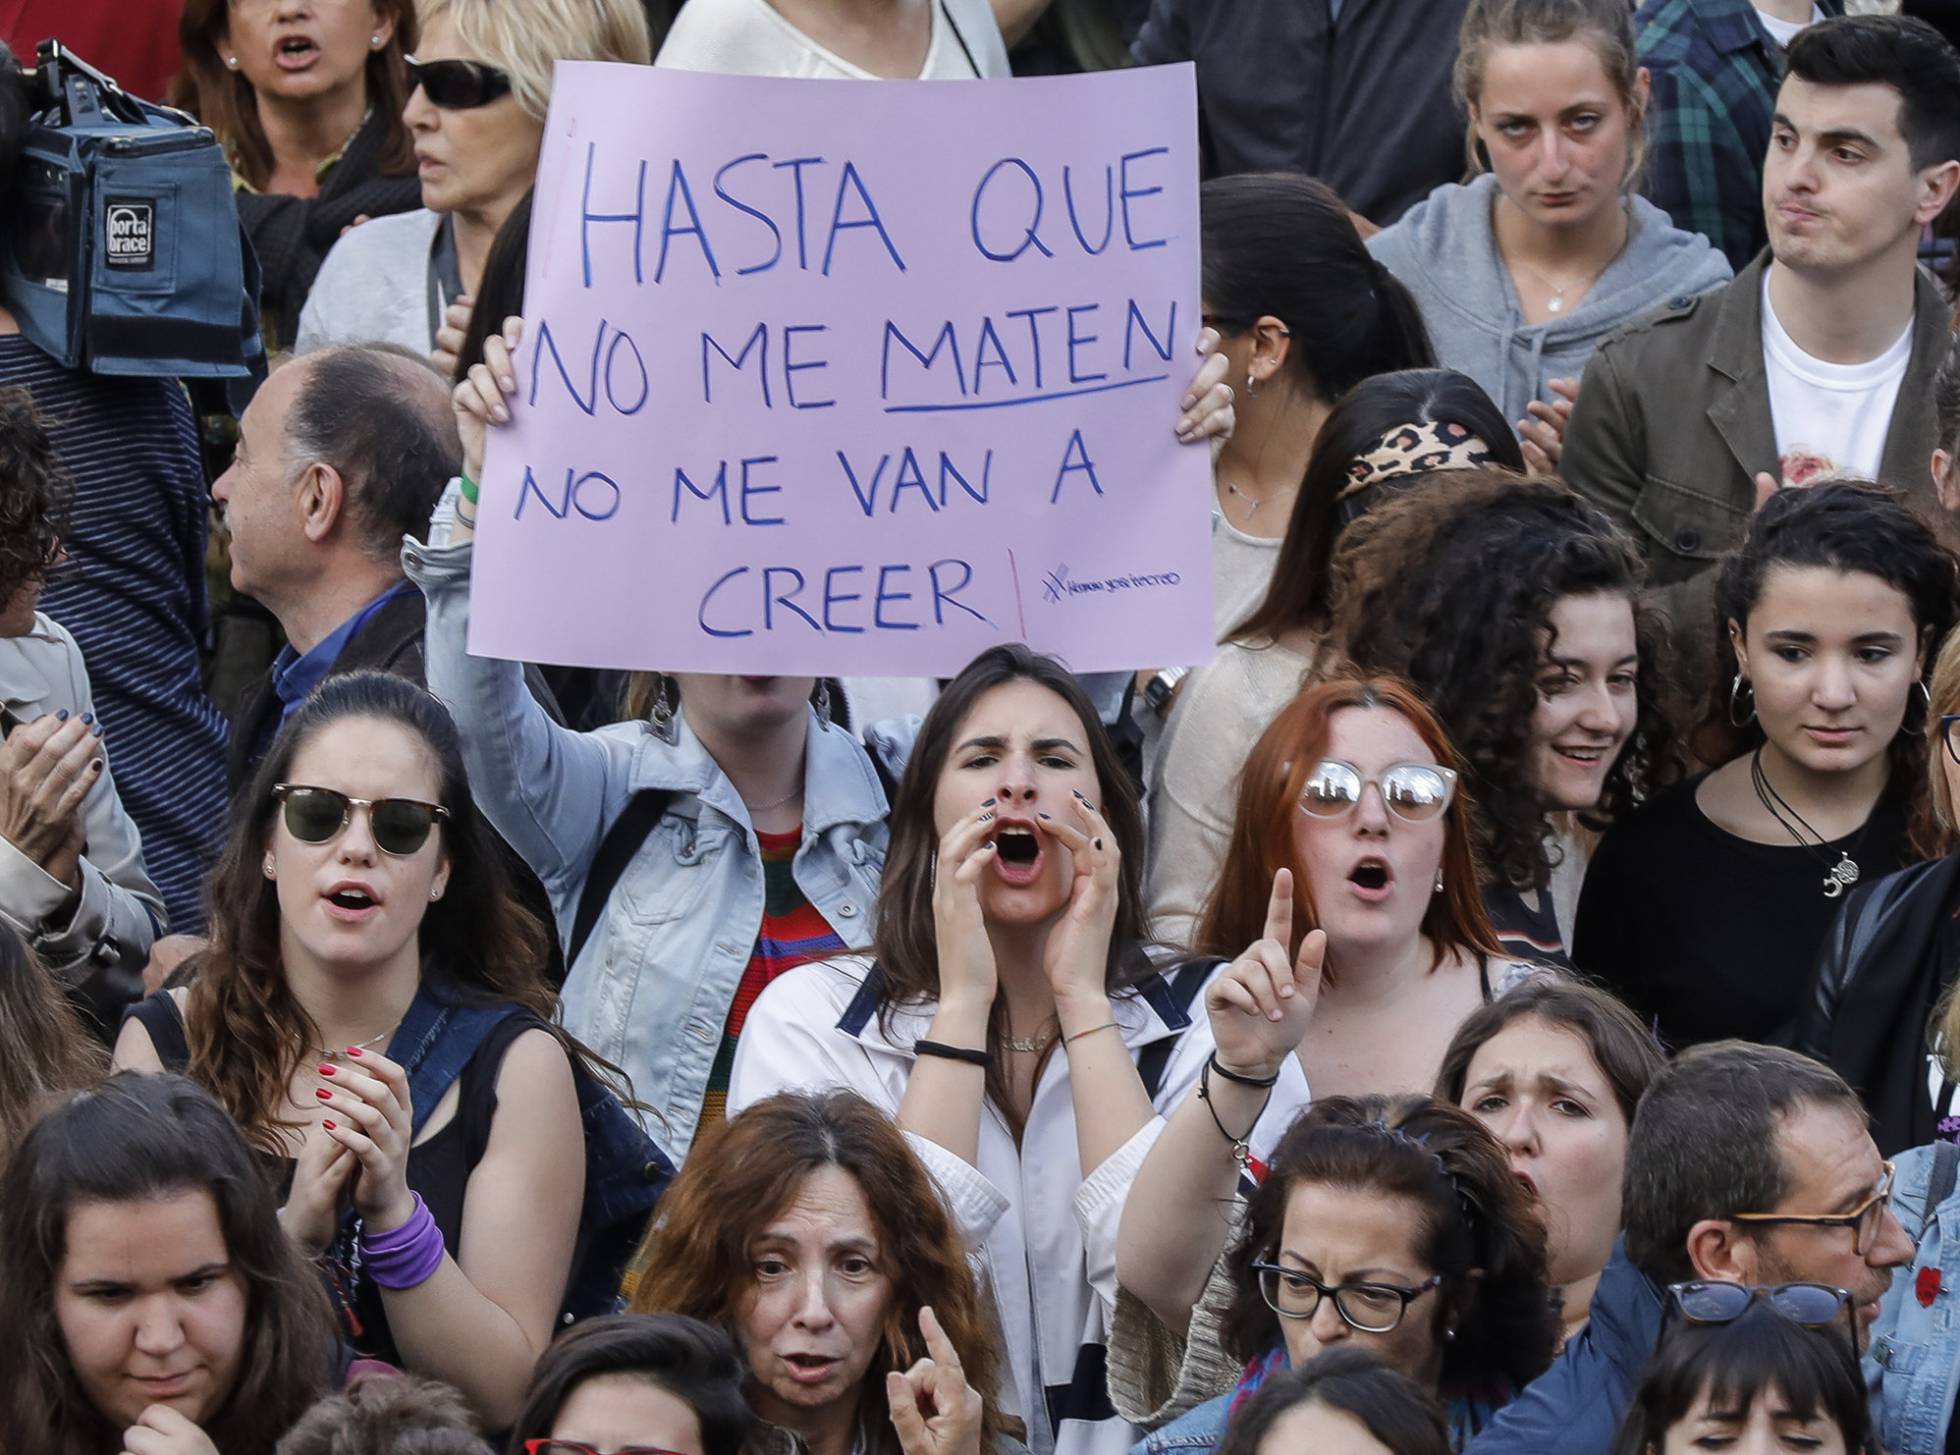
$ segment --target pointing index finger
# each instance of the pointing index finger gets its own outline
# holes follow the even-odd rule
[[[921,1306],[919,1317],[919,1323],[929,1355],[940,1368],[960,1368],[959,1356],[948,1338],[930,1306]]]
[[[1272,896],[1266,921],[1265,938],[1275,941],[1282,946],[1290,946],[1290,937],[1293,901],[1292,875],[1289,869],[1281,868],[1275,874]]]

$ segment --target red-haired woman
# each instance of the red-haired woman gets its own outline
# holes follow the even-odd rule
[[[1482,902],[1471,838],[1471,806],[1458,789],[1462,767],[1445,731],[1410,687],[1395,678],[1344,676],[1314,683],[1282,711],[1247,757],[1224,869],[1197,932],[1203,953],[1236,956],[1237,979],[1253,985],[1296,983],[1315,1000],[1296,1053],[1316,1097],[1402,1092],[1431,1087],[1457,1024],[1527,972],[1502,959]],[[1214,1110],[1227,1126],[1247,1114],[1259,1092],[1234,1080],[1212,1083],[1210,1103],[1183,1107],[1144,1160],[1127,1204],[1117,1255],[1120,1283],[1174,1327],[1183,1328],[1229,1229],[1217,1208],[1232,1196],[1240,1170],[1209,1119]],[[1280,1068],[1258,1064],[1235,1068],[1255,1083]],[[1303,973],[1319,957],[1322,974]]]
[[[998,1402],[1003,1357],[994,1326],[966,1260],[966,1249],[925,1168],[891,1119],[851,1092],[817,1094],[779,1093],[704,1133],[669,1190],[640,1260],[632,1300],[635,1312],[684,1314],[724,1329],[741,1350],[750,1373],[749,1402],[768,1427],[752,1449],[806,1455],[889,1455],[917,1449],[931,1419],[935,1455],[975,1455],[999,1441],[1011,1416]]]

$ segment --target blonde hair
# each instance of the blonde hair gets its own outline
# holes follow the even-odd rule
[[[540,122],[545,119],[551,96],[555,60],[605,61],[650,64],[651,44],[644,7],[639,0],[418,0],[419,21],[424,32],[440,18],[450,19],[462,50],[509,73],[514,98],[525,112]]]
[[[1927,775],[1933,824],[1940,842],[1921,846],[1932,856],[1943,854],[1960,845],[1960,810],[1957,810],[1943,764],[1947,753],[1942,741],[1940,717],[1960,712],[1960,627],[1947,635],[1935,658],[1928,686],[1929,706],[1924,727],[1928,738]]]
[[[1580,40],[1592,47],[1628,114],[1629,159],[1621,180],[1622,192],[1631,190],[1645,159],[1644,107],[1636,93],[1639,64],[1632,23],[1632,10],[1625,0],[1470,0],[1462,21],[1453,78],[1455,93],[1467,112],[1479,105],[1489,49],[1499,46],[1551,44]],[[1475,119],[1466,121],[1466,153],[1472,174],[1485,171],[1485,161],[1479,150]]]

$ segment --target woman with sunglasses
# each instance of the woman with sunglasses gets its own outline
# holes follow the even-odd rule
[[[421,207],[413,138],[401,114],[410,88],[403,60],[418,41],[414,0],[316,0],[301,7],[275,0],[186,0],[179,25],[184,64],[171,89],[171,100],[209,126],[230,157],[239,215],[262,267],[261,316],[269,352],[288,343],[327,251],[351,225]]]
[[[1144,1160],[1125,1210],[1117,1252],[1121,1285],[1173,1329],[1182,1329],[1228,1234],[1217,1209],[1240,1184],[1244,1147],[1231,1135],[1259,1114],[1266,1086],[1295,1060],[1318,1095],[1402,1092],[1432,1086],[1456,1025],[1527,972],[1502,959],[1479,897],[1468,806],[1456,793],[1461,767],[1441,725],[1406,685],[1394,679],[1339,676],[1311,685],[1280,713],[1247,757],[1225,868],[1198,930],[1198,952],[1232,959],[1232,977],[1252,989],[1252,1009],[1288,1032],[1226,1049],[1226,1028],[1217,1030],[1221,1059],[1204,1102],[1183,1107]]]
[[[1942,1455],[1944,1442],[1903,1445],[1875,1438],[1856,1354],[1848,1335],[1843,1290],[1803,1284],[1761,1289],[1736,1284],[1688,1284],[1671,1288],[1665,1317],[1671,1321],[1643,1375],[1613,1448],[1615,1455],[1685,1455],[1718,1449],[1741,1455],[1776,1455],[1780,1452],[1833,1455]]]
[[[388,341],[428,355],[451,302],[475,296],[496,231],[533,184],[557,59],[648,63],[650,51],[645,8],[637,0],[422,0],[416,53],[407,60],[409,88],[402,116],[412,138],[421,186],[420,209],[363,223],[340,238],[322,264],[299,322],[296,353],[329,343]]]
[[[1434,710],[1465,759],[1484,905],[1507,954],[1562,967],[1592,834],[1676,774],[1673,738],[1660,696],[1665,623],[1638,601],[1645,572],[1634,544],[1603,515],[1557,482],[1492,471],[1435,477],[1368,512],[1343,537],[1334,643],[1359,669],[1403,676]]]
[[[529,1393],[509,1439],[507,1455],[742,1455],[755,1422],[743,1395],[744,1369],[730,1337],[708,1323],[677,1315],[625,1314],[585,1321],[559,1336],[540,1360]]]
[[[1754,515],[1742,545],[1723,564],[1715,591],[1722,632],[1696,755],[1719,765],[1616,821],[1593,856],[1576,920],[1575,959],[1650,1022],[1670,1048],[1729,1037],[1786,1045],[1796,1040],[1811,968],[1846,892],[1916,860],[1909,828],[1923,817],[1929,755],[1926,666],[1960,613],[1960,571],[1951,552],[1896,491],[1863,482],[1835,481],[1776,493]]]
[[[134,1010],[116,1047],[119,1067],[184,1069],[225,1104],[283,1187],[282,1222],[291,1241],[320,1263],[356,1352],[456,1385],[493,1429],[512,1419],[565,1296],[585,1188],[584,1139],[573,1065],[588,1070],[583,1053],[552,1026],[544,928],[516,905],[492,836],[471,799],[454,722],[431,695],[395,676],[364,672],[328,680],[292,714],[245,794],[212,884],[212,944],[190,989],[161,992]],[[404,1065],[447,1054],[438,1034],[462,1007],[520,1007],[488,1032],[432,1107],[414,1106]]]
[[[1558,1323],[1546,1280],[1544,1232],[1498,1144],[1471,1115],[1423,1095],[1318,1099],[1284,1134],[1244,1207],[1239,1233],[1191,1317],[1174,1391],[1160,1375],[1133,1377],[1147,1327],[1131,1304],[1111,1348],[1113,1395],[1160,1420],[1166,1411],[1189,1410],[1142,1442],[1144,1454],[1215,1448],[1234,1407],[1275,1371],[1303,1366],[1329,1347],[1362,1348],[1443,1403],[1456,1449],[1549,1363],[1558,1346]],[[1124,1221],[1137,1215],[1134,1197]],[[1118,1270],[1129,1288],[1128,1264]]]

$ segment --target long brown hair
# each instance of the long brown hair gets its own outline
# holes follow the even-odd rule
[[[454,720],[431,694],[399,677],[374,671],[331,677],[293,714],[237,804],[230,838],[212,878],[209,894],[210,949],[189,996],[186,1018],[190,1076],[211,1090],[257,1146],[276,1151],[287,1121],[279,1111],[307,1046],[318,1046],[320,1033],[290,992],[280,954],[280,913],[275,885],[260,870],[276,808],[272,786],[286,779],[301,745],[344,719],[390,721],[420,739],[438,769],[439,797],[450,817],[438,827],[451,866],[446,893],[427,906],[419,929],[425,978],[433,972],[463,994],[519,1003],[550,1024],[557,1002],[543,976],[549,947],[544,926],[517,903],[493,837],[470,792]],[[575,1044],[553,1027],[571,1054],[598,1070]]]
[[[268,1451],[328,1385],[335,1330],[321,1281],[280,1229],[275,1198],[232,1120],[208,1094],[180,1076],[119,1074],[97,1090],[80,1093],[47,1115],[20,1143],[0,1183],[0,1326],[7,1328],[15,1360],[0,1391],[0,1429],[15,1431],[7,1443],[48,1455],[95,1455],[118,1446],[119,1433],[86,1396],[74,1372],[58,1322],[55,1291],[73,1209],[85,1203],[148,1202],[191,1192],[207,1192],[215,1204],[230,1263],[242,1280],[248,1300],[236,1383],[203,1427],[223,1455]]]
[[[883,1374],[906,1369],[927,1353],[917,1324],[920,1307],[930,1306],[958,1354],[966,1381],[984,1400],[986,1433],[996,1437],[1020,1421],[999,1408],[1002,1349],[968,1263],[966,1249],[930,1175],[890,1119],[854,1093],[837,1090],[821,1093],[781,1093],[762,1100],[700,1137],[665,1196],[637,1263],[632,1312],[683,1314],[720,1327],[739,1343],[742,1305],[754,1281],[751,1246],[764,1227],[792,1203],[808,1177],[832,1166],[850,1175],[865,1198],[878,1233],[880,1270],[890,1280],[894,1295],[884,1321],[882,1349],[863,1380],[862,1412],[875,1429],[887,1421]]]
[[[1483,904],[1471,834],[1473,809],[1465,790],[1465,769],[1442,726],[1411,688],[1396,678],[1343,673],[1310,685],[1278,714],[1246,759],[1224,865],[1198,926],[1195,947],[1203,953],[1235,957],[1263,936],[1275,873],[1282,867],[1294,870],[1293,954],[1318,920],[1309,883],[1294,861],[1293,824],[1304,783],[1326,753],[1334,713],[1349,708],[1385,709],[1402,715],[1422,739],[1437,765],[1458,772],[1458,788],[1446,814],[1441,894],[1433,895],[1420,926],[1435,948],[1434,967],[1457,949],[1487,956],[1502,954]],[[1330,954],[1327,967],[1331,984],[1339,962]]]
[[[889,846],[879,895],[873,952],[885,987],[879,1008],[882,1026],[896,1007],[936,1001],[939,987],[933,883],[939,834],[933,812],[938,783],[960,727],[978,700],[997,686],[1028,680],[1059,695],[1079,719],[1100,792],[1097,808],[1109,825],[1121,858],[1105,985],[1113,993],[1129,988],[1151,973],[1143,898],[1144,824],[1137,787],[1125,770],[1095,708],[1073,675],[1054,659],[1019,644],[1003,644],[981,653],[944,689],[925,717],[892,803]],[[1004,1072],[1005,1054],[997,1054],[987,1072],[987,1093],[1004,1116],[1014,1120]],[[1002,1053],[1008,1033],[1004,997],[997,996],[989,1024],[989,1042]]]
[[[256,91],[243,74],[224,67],[217,50],[218,36],[228,31],[231,0],[184,0],[178,34],[184,63],[170,89],[170,103],[197,116],[227,149],[239,174],[254,188],[264,189],[272,174],[273,154],[259,118]],[[404,59],[418,44],[419,24],[414,0],[371,0],[380,22],[394,22],[389,44],[370,52],[366,60],[367,105],[383,117],[387,132],[381,160],[381,173],[392,177],[415,174],[414,140],[401,116],[411,91]]]
[[[0,924],[0,1165],[4,1165],[9,1149],[48,1105],[62,1095],[97,1084],[108,1072],[108,1059],[99,1043],[88,1033],[80,1016],[24,940],[12,929]]]

